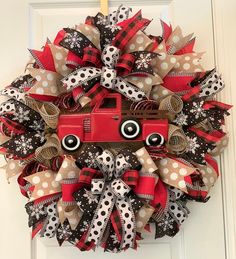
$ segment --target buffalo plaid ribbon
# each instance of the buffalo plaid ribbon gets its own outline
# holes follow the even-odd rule
[[[98,83],[94,85],[85,95],[85,96],[90,98],[91,100],[90,105],[91,107],[95,105],[96,103],[102,99],[108,94],[108,90],[103,87],[100,86],[100,83]]]
[[[136,187],[138,182],[139,175],[137,170],[130,170],[126,171],[123,175],[122,178],[127,185],[134,187]]]
[[[211,142],[215,143],[219,141],[224,135],[225,134],[217,134],[217,131],[213,132],[210,133],[210,134],[203,131],[199,129],[194,127],[190,127],[189,129],[197,135],[202,138],[209,142]]]
[[[197,97],[200,92],[200,86],[197,86],[195,87],[182,96],[182,100],[186,102],[190,101]]]
[[[119,213],[120,212],[116,209],[114,209],[110,217],[111,222],[115,232],[118,240],[119,240],[120,243],[122,239],[122,226],[121,219]]]
[[[91,250],[94,246],[94,243],[92,242],[86,242],[87,231],[85,231],[81,239],[76,243],[76,247],[80,249],[82,251],[87,251]]]
[[[98,171],[94,169],[85,167],[85,168],[82,169],[79,176],[79,183],[87,184],[91,184],[91,182],[95,175],[98,174]]]
[[[115,46],[120,49],[124,49],[127,44],[134,35],[140,30],[146,26],[150,23],[150,20],[143,18],[142,19],[141,11],[139,11],[134,17],[130,19],[130,22],[127,22],[118,33],[112,42],[112,45]]]
[[[84,50],[83,61],[83,63],[87,64],[91,64],[95,66],[96,67],[101,67],[102,63],[101,62],[101,53],[98,49],[90,47],[86,47]]]
[[[122,55],[119,59],[116,65],[117,70],[118,68],[119,74],[124,75],[129,74],[131,71],[136,58],[131,54],[127,53],[126,53]]]

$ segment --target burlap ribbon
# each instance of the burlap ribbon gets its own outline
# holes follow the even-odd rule
[[[136,218],[136,231],[138,232],[142,232],[147,224],[149,220],[153,214],[155,210],[155,208],[150,205],[146,204],[144,204],[142,208],[137,212],[135,216]]]
[[[56,157],[60,155],[61,153],[61,149],[60,140],[59,140],[57,135],[55,134],[51,134],[53,135],[49,135],[46,137],[47,139],[46,143],[42,146],[38,147],[35,152],[35,156],[38,161],[48,166],[50,165],[50,160],[54,157]]]
[[[176,114],[180,112],[183,108],[183,102],[180,96],[176,95],[177,94],[173,94],[166,97],[161,101],[159,106],[159,110],[167,110]]]
[[[27,97],[26,96],[25,103],[25,104],[36,111],[40,113],[45,122],[50,128],[55,129],[57,128],[58,118],[60,111],[58,107],[52,103],[46,102],[42,103],[31,98]]]
[[[179,154],[184,152],[187,147],[187,140],[185,135],[182,129],[182,128],[176,126],[171,124],[169,124],[168,139],[168,141],[166,145],[170,153],[175,153]]]

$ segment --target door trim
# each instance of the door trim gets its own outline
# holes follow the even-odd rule
[[[236,5],[233,6],[233,0],[227,1],[227,5],[224,0],[211,0],[212,6],[214,39],[215,63],[217,68],[222,74],[227,87],[219,94],[219,100],[231,104],[236,100],[236,91],[235,89],[236,79],[232,76],[234,72],[231,62],[232,58],[236,58],[236,54],[230,52],[230,43],[236,43],[236,36],[229,32],[234,27],[231,23],[234,17],[230,10],[236,9]],[[225,239],[226,259],[236,259],[236,231],[235,227],[236,209],[236,152],[235,148],[236,142],[235,136],[236,132],[234,125],[236,120],[235,115],[231,110],[231,115],[226,120],[226,128],[229,134],[230,140],[228,146],[220,158],[223,198],[224,227],[225,235]]]

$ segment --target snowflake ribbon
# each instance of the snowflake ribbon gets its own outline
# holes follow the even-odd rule
[[[145,98],[145,93],[140,89],[127,81],[122,77],[118,75],[120,69],[127,74],[132,71],[133,73],[152,74],[151,64],[150,64],[153,57],[154,57],[158,54],[146,52],[137,52],[130,54],[125,54],[122,56],[120,56],[120,50],[112,45],[107,45],[104,49],[101,55],[101,59],[104,65],[102,68],[86,67],[77,69],[72,73],[68,76],[62,79],[64,85],[68,91],[73,89],[81,85],[81,92],[88,92],[94,84],[100,81],[100,85],[108,89],[115,90],[119,92],[126,97],[134,101],[140,101]],[[93,61],[96,63],[98,61]]]

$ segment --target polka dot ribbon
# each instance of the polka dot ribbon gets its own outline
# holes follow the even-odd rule
[[[120,56],[120,50],[113,46],[107,45],[102,52],[101,59],[104,65],[100,70],[100,68],[88,67],[80,68],[76,70],[72,73],[66,77],[62,79],[62,81],[67,90],[72,90],[82,85],[83,90],[87,92],[87,88],[91,88],[91,84],[95,83],[100,77],[100,84],[104,87],[108,89],[116,90],[129,99],[136,101],[140,101],[145,98],[145,92],[137,86],[137,87],[133,84],[130,83],[120,76],[118,76],[119,71],[125,71],[129,73],[133,68],[138,66],[134,64],[138,61],[143,62],[139,57],[140,56],[137,51],[138,58],[130,54],[125,54],[122,56]],[[148,58],[143,53],[142,56],[144,61]],[[142,66],[140,62],[140,70]],[[137,68],[135,72],[139,71]]]
[[[134,247],[134,241],[135,233],[133,230],[135,229],[134,220],[134,215],[131,204],[130,198],[127,196],[131,189],[120,177],[123,174],[124,170],[129,170],[131,166],[126,160],[121,151],[116,157],[108,150],[104,150],[102,153],[95,158],[97,165],[105,177],[102,179],[92,179],[91,186],[91,192],[94,194],[100,194],[100,200],[93,218],[92,223],[88,231],[87,237],[87,241],[92,241],[97,246],[100,242],[102,237],[105,230],[114,207],[118,210],[119,214],[122,224],[123,229],[122,234],[121,249],[127,246]]]

